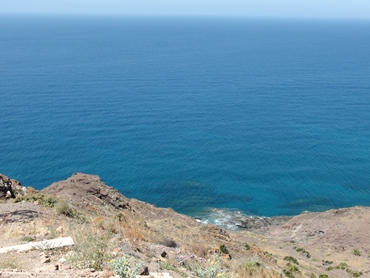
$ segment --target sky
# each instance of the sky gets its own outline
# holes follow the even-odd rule
[[[204,16],[236,16],[259,17],[269,17],[336,18],[370,19],[370,0],[0,0],[0,13],[104,13],[146,15],[181,15]]]

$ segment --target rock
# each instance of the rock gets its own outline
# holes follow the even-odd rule
[[[145,276],[149,275],[149,270],[147,266],[143,266],[139,269],[138,274],[141,275]]]
[[[282,224],[286,222],[292,218],[292,217],[287,216],[269,217],[255,217],[252,216],[248,217],[244,217],[236,221],[235,224],[237,227],[245,229],[257,229],[268,226],[274,226]]]
[[[19,196],[24,196],[29,194],[29,193],[26,187],[22,186],[20,182],[16,180],[8,178],[8,177],[2,174],[0,174],[0,200],[2,199],[11,198],[15,198]]]
[[[7,198],[7,199],[12,197],[12,193],[9,191],[7,191],[6,194],[5,198]]]
[[[63,257],[59,259],[58,262],[62,264],[64,264],[67,260]]]
[[[158,272],[162,269],[160,267],[157,263],[153,262],[150,262],[148,266],[149,272],[149,273],[154,272]]]
[[[158,258],[158,261],[165,262],[167,262],[167,259],[161,256]]]
[[[117,190],[112,187],[108,186],[103,182],[101,180],[99,176],[80,173],[76,173],[66,180],[57,182],[40,191],[43,193],[54,195],[59,198],[66,199],[64,200],[72,199],[76,201],[81,204],[84,203],[88,203],[92,202],[97,203],[99,202],[102,206],[110,205],[117,209],[127,209],[131,210],[129,203],[129,199],[125,197]]]
[[[2,174],[0,174],[0,201],[1,199],[3,200],[11,197],[13,198],[15,197],[13,192],[12,189],[12,181],[6,176]]]
[[[48,263],[52,260],[49,259],[51,258],[45,255],[41,257],[41,263]]]

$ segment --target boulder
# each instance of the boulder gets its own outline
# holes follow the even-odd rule
[[[9,178],[3,174],[0,174],[0,200],[4,200],[10,198],[14,198],[20,195],[25,195],[28,193],[26,188],[22,186],[20,182]]]

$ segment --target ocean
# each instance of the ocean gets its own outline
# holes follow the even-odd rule
[[[207,217],[207,213],[214,208],[260,216],[293,215],[306,210],[315,211],[358,205],[370,205],[370,21],[230,18],[57,15],[3,15],[0,20],[0,172],[29,186],[41,189],[76,172],[96,174],[107,184],[114,187],[128,197],[135,198],[164,207],[170,207],[186,215]]]

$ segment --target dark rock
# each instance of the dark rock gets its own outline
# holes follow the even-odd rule
[[[141,275],[145,275],[145,276],[149,275],[149,270],[147,266],[143,266],[139,269],[138,274]]]
[[[292,217],[287,216],[269,217],[254,217],[250,216],[252,217],[245,217],[241,219],[237,222],[235,224],[237,227],[245,229],[258,229],[263,227],[270,226],[280,225],[286,222],[292,218]]]
[[[9,178],[3,174],[0,174],[0,200],[2,200],[10,198],[14,198],[20,196],[27,195],[28,193],[27,189],[24,186],[23,188],[20,182]]]

